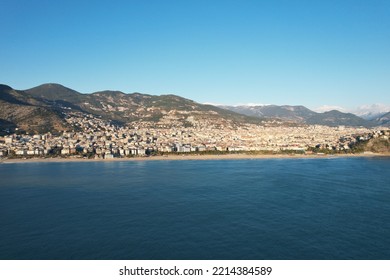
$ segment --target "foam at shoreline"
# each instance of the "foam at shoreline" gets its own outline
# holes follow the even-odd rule
[[[124,158],[102,159],[69,158],[37,158],[15,159],[4,159],[0,161],[2,163],[14,163],[45,162],[104,162],[127,161],[144,161],[167,160],[208,160],[243,159],[295,159],[324,158],[357,157],[375,157],[379,156],[384,157],[389,157],[390,154],[382,154],[372,153],[366,154],[337,154],[329,155],[323,154],[319,155],[315,154],[311,155],[298,155],[294,154],[286,155],[279,154],[271,155],[259,155],[237,154],[213,155],[174,155],[154,156],[144,157]]]

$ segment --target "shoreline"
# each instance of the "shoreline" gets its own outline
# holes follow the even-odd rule
[[[382,153],[372,153],[350,154],[312,154],[308,155],[292,154],[259,155],[252,155],[242,153],[244,154],[233,154],[211,155],[172,155],[154,156],[144,157],[124,158],[102,159],[69,158],[28,158],[4,159],[0,159],[0,164],[23,163],[38,163],[51,162],[55,163],[66,162],[110,162],[133,161],[149,161],[192,160],[223,160],[246,159],[310,159],[333,158],[367,157],[390,157],[390,153],[380,154]]]

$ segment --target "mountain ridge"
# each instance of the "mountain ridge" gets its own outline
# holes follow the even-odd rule
[[[201,104],[189,99],[172,94],[158,95],[143,94],[138,92],[128,93],[116,90],[106,90],[89,93],[82,93],[57,83],[48,83],[24,90],[16,90],[7,85],[0,85],[0,128],[9,127],[17,127],[30,132],[35,132],[52,129],[57,131],[70,128],[64,121],[65,117],[69,112],[79,112],[85,114],[91,114],[107,121],[111,121],[120,125],[154,127],[213,126],[223,127],[227,126],[236,127],[243,123],[290,125],[303,125],[318,124],[332,126],[344,125],[349,126],[363,126],[370,127],[380,123],[386,125],[390,122],[385,118],[378,119],[374,122],[367,121],[352,114],[333,111],[322,113],[317,113],[301,105],[294,106],[288,105],[279,106],[275,105],[253,106],[215,106],[207,104]]]
[[[142,122],[142,126],[153,126],[166,127],[171,126],[216,125],[237,125],[244,122],[249,123],[261,123],[262,119],[250,117],[216,107],[197,103],[192,100],[170,94],[161,96],[138,93],[124,93],[120,91],[113,91],[107,90],[84,94],[59,84],[51,83],[42,85],[26,90],[15,90],[6,85],[1,86],[2,90],[0,98],[3,102],[9,101],[5,107],[10,106],[19,102],[24,102],[27,110],[34,106],[65,115],[72,111],[90,114],[100,117],[105,120],[114,122],[121,125],[131,125],[135,122]],[[4,121],[10,121],[10,118],[4,117]],[[31,132],[38,131],[34,128]]]
[[[220,105],[220,107],[224,108],[243,114],[254,116],[261,116],[265,118],[278,118],[284,120],[290,120],[306,124],[315,124],[331,126],[337,126],[342,125],[372,127],[380,124],[377,122],[366,120],[351,113],[344,113],[337,110],[331,110],[326,112],[320,113],[311,110],[301,105],[291,106],[293,105],[265,105],[247,106],[243,105],[235,106],[230,106]]]
[[[381,125],[390,126],[390,112],[388,112],[384,114],[376,119],[377,122]]]
[[[0,134],[8,134],[16,131],[25,132],[38,132],[36,133],[51,131],[55,133],[69,128],[60,112],[55,108],[48,106],[43,102],[22,91],[15,90],[6,85],[0,85]]]

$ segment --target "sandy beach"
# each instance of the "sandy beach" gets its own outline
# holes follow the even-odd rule
[[[390,157],[390,153],[383,154],[375,153],[362,153],[360,154],[335,154],[331,155],[321,154],[311,154],[307,155],[289,154],[260,155],[244,154],[235,154],[213,155],[170,155],[156,156],[142,157],[124,158],[102,159],[91,159],[71,157],[65,158],[29,158],[7,159],[1,159],[0,163],[22,163],[55,162],[106,162],[129,161],[149,161],[172,160],[220,160],[243,159],[297,159],[320,158],[334,158],[357,157]]]

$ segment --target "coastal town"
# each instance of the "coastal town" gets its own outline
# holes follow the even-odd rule
[[[0,158],[56,157],[72,157],[102,159],[107,159],[131,157],[141,157],[174,153],[193,153],[197,154],[218,152],[233,153],[242,153],[246,152],[259,153],[313,153],[313,150],[337,152],[348,152],[354,144],[360,141],[366,141],[372,138],[381,137],[388,140],[390,131],[383,128],[370,129],[362,127],[348,127],[342,126],[332,127],[317,125],[302,125],[292,126],[247,124],[236,126],[227,123],[221,124],[204,123],[187,127],[170,125],[170,127],[162,125],[154,127],[140,123],[135,123],[130,127],[118,126],[90,114],[72,113],[67,116],[66,121],[74,127],[74,131],[65,131],[56,134],[48,133],[31,135],[27,134],[14,134],[0,137]]]

